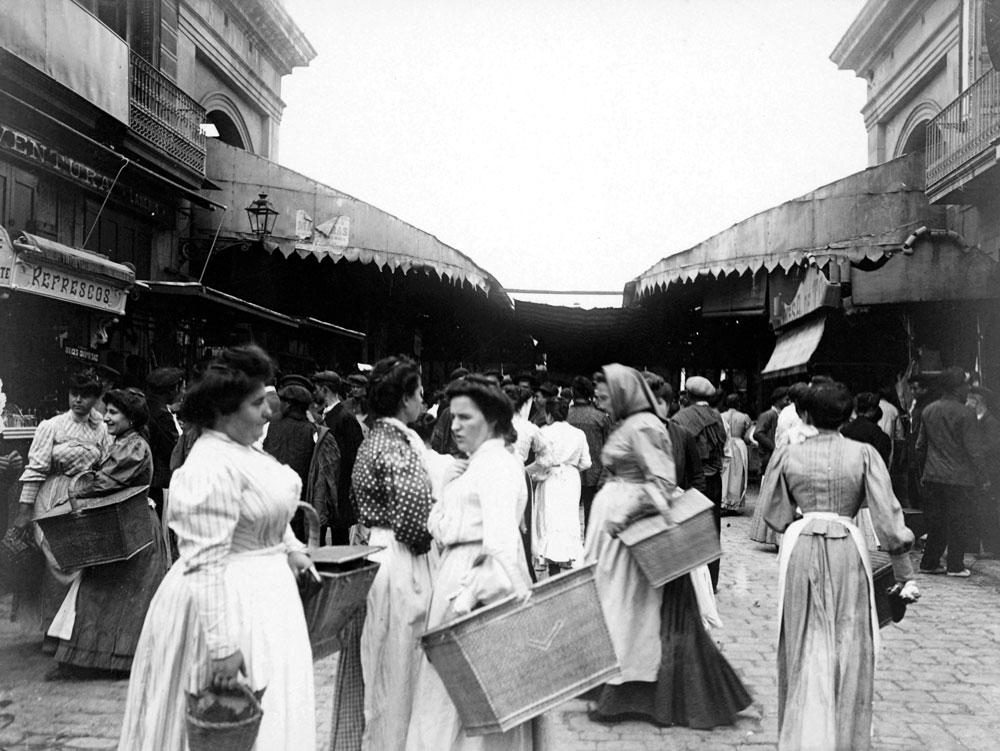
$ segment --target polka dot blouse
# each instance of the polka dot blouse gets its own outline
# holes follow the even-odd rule
[[[429,552],[432,537],[427,529],[427,520],[433,501],[430,478],[420,455],[411,444],[407,428],[395,419],[379,418],[359,448],[352,475],[352,488],[359,521],[368,526],[392,529],[397,541],[406,544],[416,555]]]

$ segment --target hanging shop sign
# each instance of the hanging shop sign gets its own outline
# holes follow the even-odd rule
[[[75,359],[91,363],[99,363],[100,358],[98,352],[82,347],[66,345],[64,349],[65,354]]]
[[[772,322],[775,329],[779,329],[816,311],[825,308],[841,308],[841,285],[830,283],[818,266],[809,266],[791,303],[783,303],[780,295],[775,298]]]
[[[17,243],[12,243],[6,230],[0,225],[0,287],[22,291],[111,313],[123,314],[129,290],[134,284],[134,271],[128,266],[111,262],[100,256],[71,248],[49,240],[25,233],[20,234]]]
[[[32,136],[0,122],[0,153],[10,154],[84,187],[106,195],[114,187],[114,197],[119,201],[141,211],[159,216],[166,216],[169,209],[168,205],[115,179],[113,175],[106,174],[41,139]]]

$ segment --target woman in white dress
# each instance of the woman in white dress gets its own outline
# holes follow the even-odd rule
[[[352,486],[359,522],[371,529],[369,544],[385,548],[369,558],[381,564],[368,595],[360,645],[364,693],[364,728],[361,748],[370,751],[404,751],[416,680],[422,654],[418,638],[424,627],[431,593],[431,566],[428,554],[432,540],[426,524],[434,499],[421,438],[406,425],[418,419],[423,408],[423,395],[419,367],[407,358],[390,357],[376,363],[370,375],[368,403],[376,421],[360,447],[353,471]]]
[[[723,484],[722,507],[723,512],[738,513],[745,505],[748,482],[748,452],[746,438],[752,422],[749,415],[741,411],[743,399],[737,394],[730,394],[725,401],[726,410],[720,415],[726,428],[727,438],[726,453],[728,460],[723,469]]]
[[[551,466],[529,464],[528,472],[538,483],[535,507],[535,538],[538,554],[546,561],[550,575],[555,575],[583,558],[583,550],[580,519],[581,472],[591,467],[590,453],[585,432],[567,423],[568,401],[557,398],[548,398],[545,403],[546,425],[540,429],[551,450]]]
[[[452,383],[447,390],[454,437],[459,449],[470,457],[465,472],[445,485],[442,498],[432,509],[427,525],[438,544],[444,548],[434,581],[427,623],[429,629],[512,593],[527,595],[531,584],[517,527],[528,499],[522,462],[505,447],[505,438],[512,439],[512,404],[493,379],[471,374]],[[421,662],[406,747],[407,751],[512,751],[532,748],[530,723],[523,724],[504,733],[479,736],[465,736],[458,712],[434,666],[424,657]]]
[[[271,359],[258,347],[252,345],[225,350],[186,394],[181,414],[184,421],[203,428],[182,467],[172,476],[167,521],[177,536],[180,557],[164,579],[149,608],[134,658],[119,746],[120,751],[187,751],[185,691],[197,692],[206,687],[232,688],[244,680],[253,690],[266,689],[256,748],[260,751],[297,751],[315,748],[315,719],[312,656],[296,579],[313,565],[289,525],[299,499],[301,482],[295,471],[254,447],[270,414],[264,385],[273,375]]]

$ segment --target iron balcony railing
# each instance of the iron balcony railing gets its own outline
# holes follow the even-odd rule
[[[926,148],[925,157],[926,185],[930,186],[944,179],[972,158],[989,149],[1000,136],[1000,75],[994,69],[982,76],[928,123],[926,131]]]
[[[131,51],[130,56],[130,86],[129,125],[136,132],[182,164],[204,175],[206,150],[205,137],[198,126],[205,121],[206,110],[140,56]]]

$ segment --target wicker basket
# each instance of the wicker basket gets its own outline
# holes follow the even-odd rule
[[[594,563],[535,584],[530,597],[525,603],[512,596],[422,634],[421,644],[444,683],[458,711],[467,736],[504,732],[618,675],[620,671],[594,581]]]
[[[379,567],[378,563],[366,560],[367,556],[382,548],[371,546],[335,546],[319,547],[319,521],[315,510],[307,504],[300,503],[306,518],[309,530],[309,554],[322,580],[319,590],[305,598],[303,605],[314,660],[319,660],[341,649],[342,645],[341,635],[345,626],[365,602]]]
[[[713,516],[713,503],[696,489],[689,489],[670,504],[671,521],[658,514],[637,520],[619,533],[618,537],[626,545],[653,587],[658,587],[722,556],[721,547]]]
[[[255,692],[242,685],[233,692],[215,692],[208,689],[197,695],[187,694],[188,706],[186,716],[187,742],[189,751],[251,751],[254,747],[263,715],[260,701],[265,689]],[[205,703],[214,704],[224,703],[250,716],[234,721],[217,721],[200,716],[199,707]]]
[[[39,524],[57,562],[62,569],[69,570],[126,560],[153,543],[154,533],[148,502],[148,486],[139,486],[92,498],[81,498],[74,495],[75,484],[70,486],[70,495],[45,514],[33,520]]]

